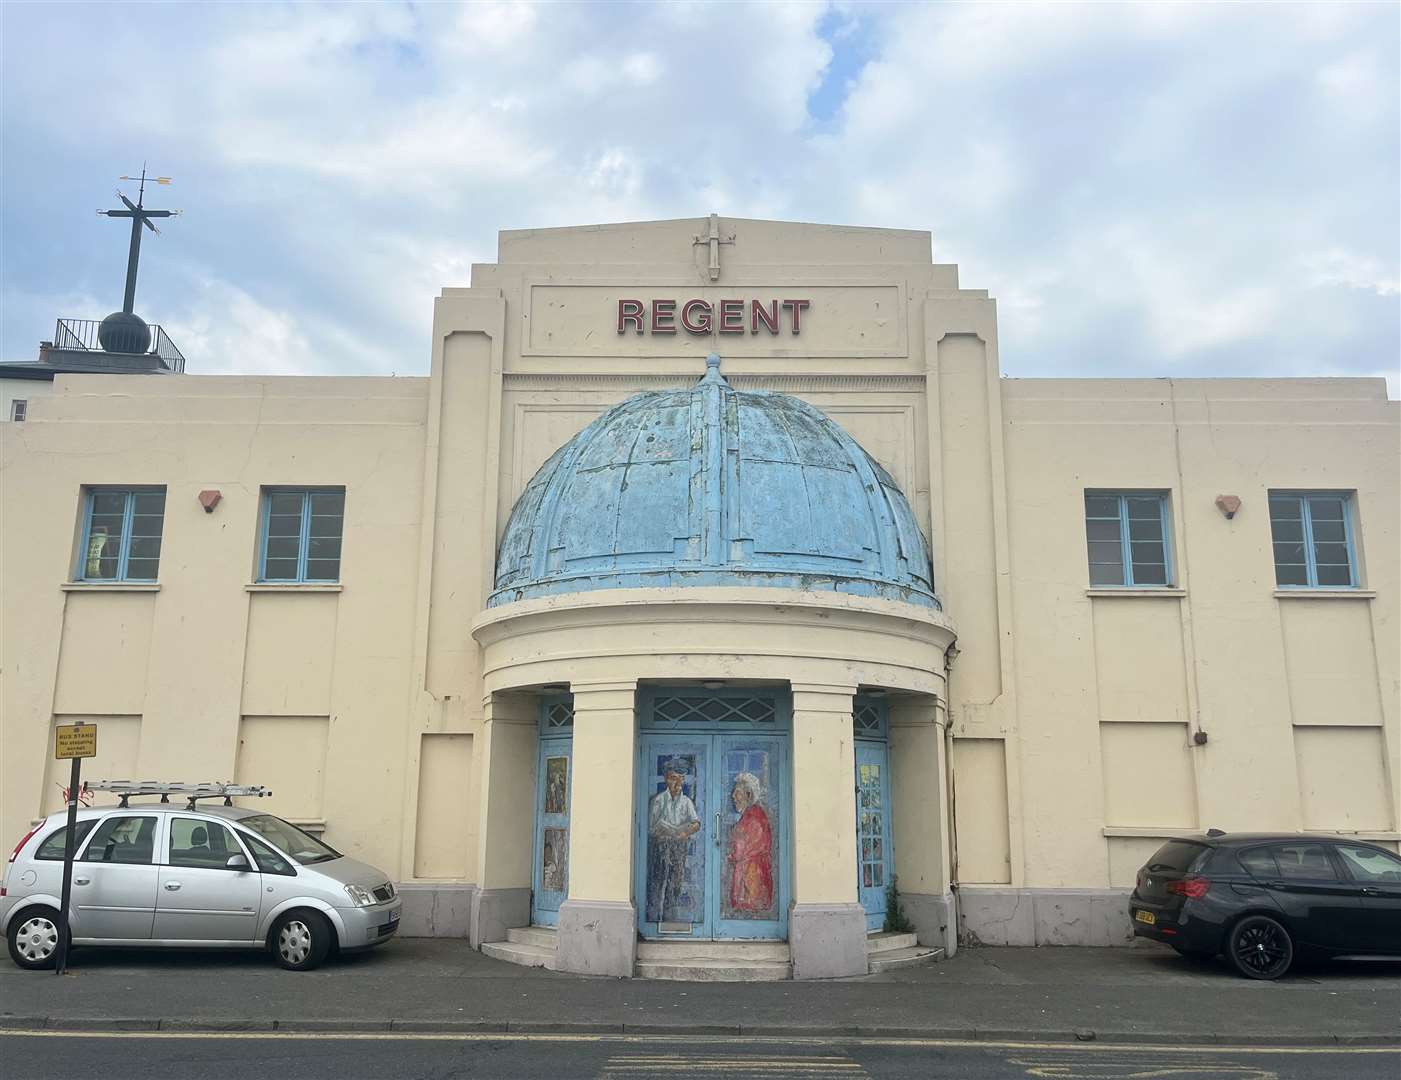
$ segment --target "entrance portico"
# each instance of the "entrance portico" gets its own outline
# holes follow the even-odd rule
[[[791,733],[763,737],[787,742],[789,797],[779,771],[775,887],[784,910],[771,932],[789,943],[794,978],[820,978],[866,973],[867,912],[861,904],[854,704],[870,690],[884,691],[896,761],[888,826],[907,911],[914,917],[923,943],[947,948],[952,944],[943,748],[944,653],[954,634],[940,612],[874,598],[816,597],[784,590],[669,589],[544,598],[490,610],[473,624],[486,661],[492,734],[483,763],[483,830],[501,842],[482,844],[474,944],[504,939],[506,929],[532,922],[528,897],[537,869],[530,864],[538,808],[550,793],[539,777],[539,708],[567,693],[573,707],[568,794],[567,895],[558,907],[556,967],[581,973],[630,976],[638,963],[638,941],[670,939],[646,918],[648,822],[639,793],[659,782],[655,774],[641,775],[650,712],[662,690],[683,688],[700,697],[719,692],[702,684],[722,684],[725,692],[763,691],[791,701]],[[518,742],[497,735],[503,708],[522,719],[509,729]],[[733,938],[722,924],[692,931],[686,938]],[[728,844],[722,831],[717,878],[723,881]],[[702,838],[716,851],[714,831]],[[716,807],[705,807],[712,829]]]

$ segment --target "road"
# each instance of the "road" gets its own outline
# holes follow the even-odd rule
[[[650,1077],[795,1080],[1008,1080],[1027,1077],[1078,1080],[1394,1080],[1401,1068],[1401,1051],[1372,1048],[1324,1049],[1282,1048],[1221,1049],[1092,1044],[976,1043],[952,1040],[876,1040],[598,1035],[560,1036],[539,1035],[321,1034],[239,1035],[182,1033],[109,1035],[54,1032],[0,1035],[0,1079],[8,1080],[68,1080],[75,1076],[176,1076],[184,1080],[221,1080],[259,1075],[300,1080],[519,1078],[523,1080],[635,1080]]]

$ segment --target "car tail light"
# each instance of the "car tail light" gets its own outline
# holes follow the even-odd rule
[[[1171,894],[1179,895],[1193,899],[1199,899],[1206,894],[1211,883],[1207,878],[1196,876],[1190,876],[1167,884],[1166,891]]]
[[[15,847],[12,853],[9,857],[9,862],[14,862],[20,852],[28,841],[39,829],[41,825],[34,825],[22,838]]]

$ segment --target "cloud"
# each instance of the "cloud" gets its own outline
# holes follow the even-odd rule
[[[3,327],[3,355],[26,359],[57,315],[102,317],[119,295],[123,244],[91,221],[90,206],[143,157],[178,181],[165,195],[187,210],[145,254],[138,307],[177,333],[195,371],[424,372],[433,294],[493,257],[498,229],[665,217],[753,216],[932,230],[937,260],[959,262],[962,281],[1001,298],[1001,364],[1012,375],[1367,373],[1396,366],[1401,272],[1399,9],[1367,4],[1258,5],[389,4],[370,5],[188,5],[153,9],[127,5],[0,5]],[[142,57],[143,78],[130,79],[130,57]]]

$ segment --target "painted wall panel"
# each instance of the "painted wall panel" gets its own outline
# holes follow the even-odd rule
[[[1280,599],[1280,618],[1287,668],[1292,723],[1310,726],[1336,724],[1345,726],[1382,725],[1382,711],[1370,603],[1351,600],[1321,601]]]
[[[1304,827],[1313,829],[1362,830],[1392,830],[1395,824],[1391,811],[1390,779],[1387,774],[1382,730],[1374,727],[1318,727],[1295,727],[1294,736]]]
[[[444,879],[462,881],[470,879],[471,858],[476,849],[475,806],[471,790],[473,740],[471,735],[430,733],[422,736],[414,856],[414,877],[419,878]]]
[[[1100,724],[1101,758],[1105,797],[1105,825],[1121,827],[1193,828],[1197,823],[1195,785],[1187,725],[1183,723],[1104,722]]]
[[[98,756],[83,761],[81,771],[82,781],[109,779],[148,779],[138,774],[138,767],[142,717],[126,715],[67,715],[55,715],[54,725],[76,722],[95,723],[98,728]],[[40,814],[48,814],[64,808],[62,792],[69,782],[71,762],[53,759],[53,734],[50,728],[47,744],[47,765]],[[104,793],[94,793],[91,806],[116,805],[118,798]]]
[[[54,711],[59,713],[140,714],[145,707],[149,669],[153,608],[160,594],[103,592],[66,593]]]
[[[234,777],[237,783],[261,785],[272,789],[274,796],[245,804],[296,821],[325,819],[324,789],[330,719],[324,716],[245,716],[241,719]]]
[[[1100,719],[1116,721],[1144,720],[1188,722],[1189,714],[1183,656],[1181,607],[1176,599],[1115,597],[1092,599],[1096,678]]]
[[[1117,888],[1132,888],[1136,882],[1137,871],[1146,864],[1150,856],[1165,842],[1164,838],[1156,837],[1107,837],[1109,860],[1110,886]]]
[[[1011,882],[1005,749],[1000,739],[956,739],[953,744],[952,765],[955,788],[955,822],[957,830],[958,881],[968,884],[1001,884]]]
[[[242,712],[246,715],[329,715],[339,598],[338,594],[255,593],[249,595],[249,621],[242,694]]]

